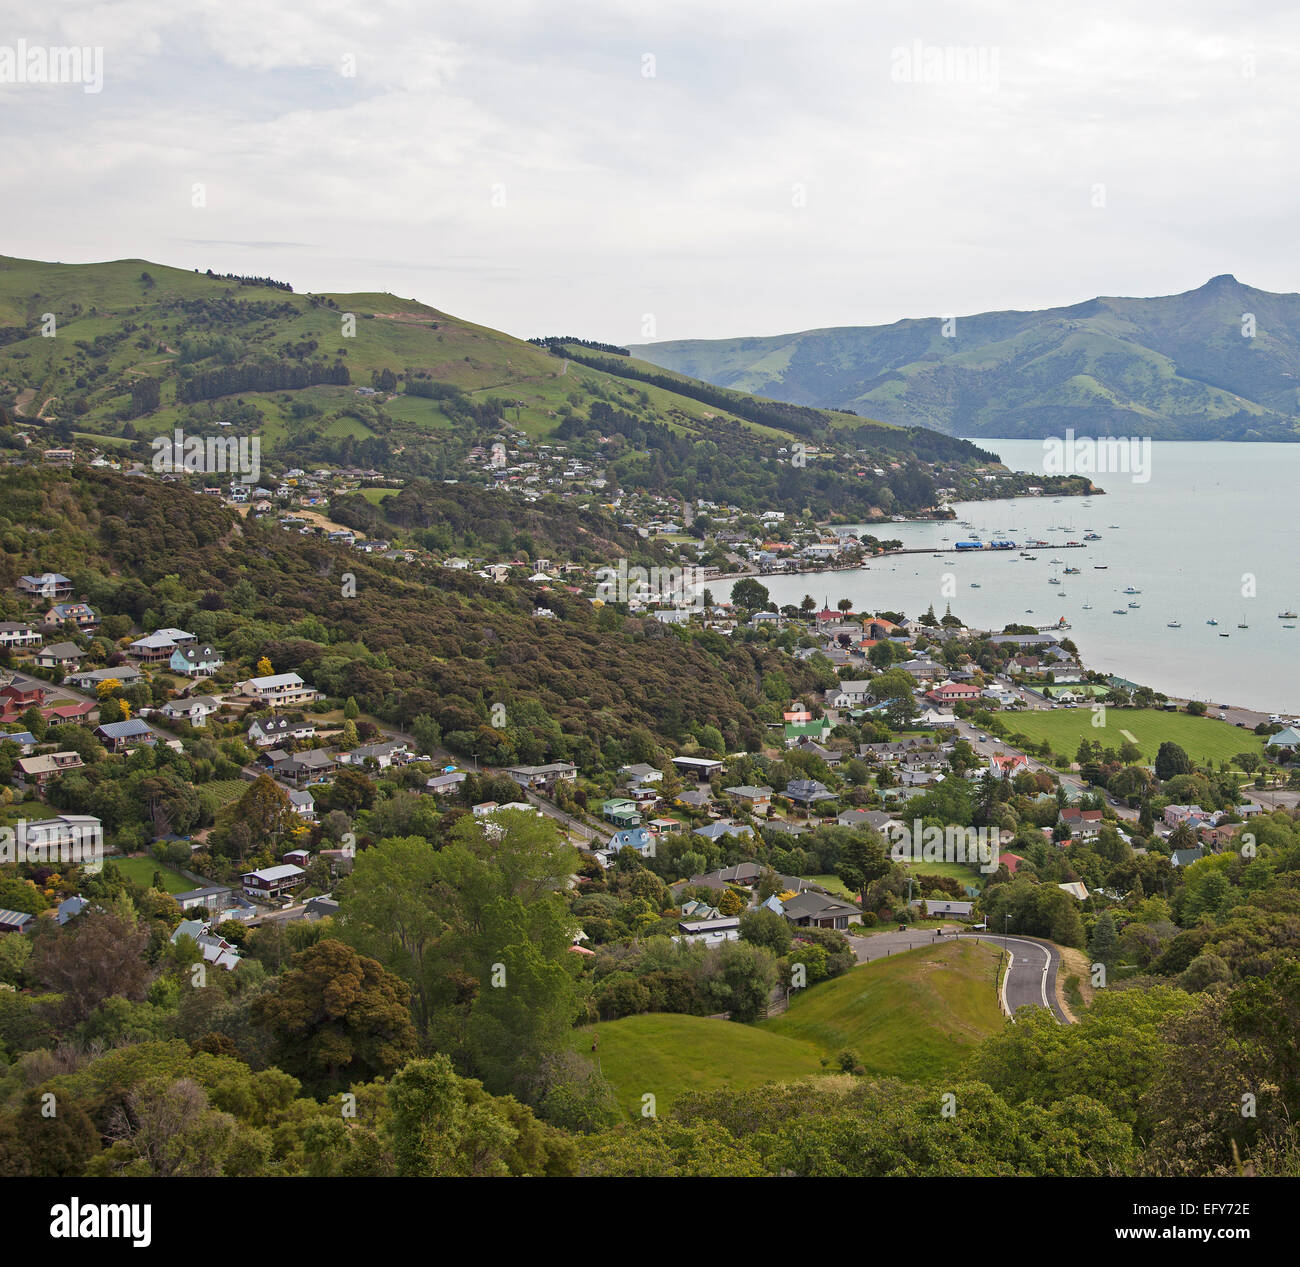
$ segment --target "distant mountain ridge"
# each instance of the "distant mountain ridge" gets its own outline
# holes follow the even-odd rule
[[[1183,294],[1152,298],[1099,297],[1074,305],[1035,311],[1002,311],[955,317],[945,338],[943,317],[908,319],[883,326],[829,328],[768,337],[666,342],[634,346],[631,352],[642,359],[714,384],[803,405],[854,410],[878,420],[966,436],[1044,437],[1073,428],[1077,434],[1142,435],[1157,439],[1300,441],[1300,294],[1277,294],[1247,286],[1225,273]]]

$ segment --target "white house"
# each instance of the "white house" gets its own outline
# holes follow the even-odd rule
[[[271,706],[287,706],[314,702],[319,696],[319,692],[305,683],[299,675],[293,672],[252,678],[237,684],[241,692]]]

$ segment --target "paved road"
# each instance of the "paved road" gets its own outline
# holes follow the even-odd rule
[[[1056,998],[1056,979],[1060,964],[1060,952],[1056,946],[1033,939],[984,933],[968,933],[963,935],[999,946],[1010,953],[1012,962],[1003,979],[1002,1002],[1013,1019],[1017,1009],[1026,1006],[1047,1006],[1060,1023],[1070,1023]]]
[[[1002,1001],[1012,1016],[1020,1006],[1047,1006],[1059,1022],[1070,1023],[1056,998],[1056,979],[1060,964],[1059,950],[1054,946],[1033,939],[984,933],[962,932],[949,926],[943,930],[917,929],[879,933],[865,937],[852,937],[850,941],[860,964],[950,940],[955,935],[970,937],[996,945],[1012,953],[1012,963],[1003,980]]]

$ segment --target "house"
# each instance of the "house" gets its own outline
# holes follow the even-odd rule
[[[10,742],[17,745],[21,755],[29,755],[37,745],[37,741],[32,733],[28,731],[19,731],[17,732],[0,733],[0,743]]]
[[[1197,847],[1174,850],[1171,855],[1171,865],[1175,867],[1183,867],[1188,866],[1204,857],[1204,849],[1198,846]]]
[[[33,925],[35,917],[27,913],[14,911],[6,909],[0,909],[0,933],[20,932],[27,932]]]
[[[102,724],[96,728],[94,732],[111,752],[119,753],[127,751],[145,744],[153,745],[157,742],[157,738],[146,723],[137,718],[112,723]]]
[[[691,876],[689,882],[691,886],[701,886],[720,891],[731,885],[750,888],[757,884],[762,874],[763,869],[759,864],[746,861],[705,874]]]
[[[37,860],[36,851],[41,851],[47,861],[98,861],[102,848],[103,836],[101,820],[91,815],[61,814],[48,819],[25,822],[24,830],[25,849],[29,860]]]
[[[60,705],[41,709],[42,715],[46,721],[48,726],[53,727],[64,724],[75,724],[88,720],[90,715],[97,711],[97,705],[89,701],[81,701],[74,704]]]
[[[67,598],[73,592],[73,583],[60,572],[43,572],[36,576],[18,577],[18,592],[33,598],[54,599]]]
[[[999,854],[999,864],[1005,866],[1011,875],[1015,875],[1019,867],[1025,860],[1022,856],[1006,851],[1005,851]]]
[[[159,710],[170,719],[188,721],[193,727],[202,727],[206,725],[206,718],[219,711],[220,705],[214,698],[206,696],[197,696],[192,698],[169,701]]]
[[[629,789],[635,790],[661,781],[663,776],[661,770],[644,763],[641,763],[622,767],[620,772],[625,776],[625,782]]]
[[[558,782],[576,782],[576,766],[565,762],[555,762],[542,765],[525,765],[509,767],[506,772],[511,779],[524,789],[540,789],[548,794],[552,792]]]
[[[302,868],[291,864],[281,864],[243,874],[240,878],[246,893],[255,896],[270,898],[278,897],[304,883],[306,879],[306,873]]]
[[[711,803],[712,798],[707,790],[700,788],[688,789],[680,793],[675,799],[677,803],[692,809],[706,810]]]
[[[826,707],[838,709],[849,709],[862,707],[871,696],[871,684],[869,680],[842,680],[837,686],[826,691],[824,696]]]
[[[169,660],[175,650],[180,647],[192,645],[198,641],[194,634],[175,628],[164,628],[130,643],[128,649],[129,653],[144,662],[159,662]]]
[[[931,688],[924,697],[935,705],[951,704],[960,701],[976,700],[981,696],[980,688],[970,683],[955,682],[950,680]]]
[[[84,603],[58,603],[49,608],[44,617],[44,624],[53,627],[61,626],[66,623],[70,623],[83,630],[93,630],[98,627],[99,617],[91,607]]]
[[[334,755],[322,749],[311,749],[299,754],[285,754],[273,766],[272,772],[276,778],[291,782],[298,786],[324,781],[337,770],[338,760]]]
[[[55,908],[54,917],[59,926],[65,925],[83,911],[90,904],[87,900],[79,896],[75,895],[65,899]]]
[[[735,823],[725,818],[695,829],[693,833],[711,841],[718,841],[729,835],[751,837],[755,834],[750,827]]]
[[[392,765],[395,759],[406,754],[409,750],[409,746],[404,740],[390,740],[358,747],[347,753],[340,754],[340,763],[358,766],[363,766],[373,761],[379,769],[387,769]]]
[[[51,780],[70,770],[83,768],[84,763],[79,753],[71,751],[65,751],[20,758],[18,764],[24,782],[35,787],[39,794]]]
[[[35,663],[41,667],[61,670],[65,672],[74,671],[78,668],[83,651],[75,644],[65,641],[48,645],[36,653]]]
[[[282,862],[305,868],[310,864],[311,857],[310,851],[305,849],[297,849],[286,852],[282,856]]]
[[[738,917],[721,917],[698,920],[683,920],[678,923],[679,935],[673,940],[694,944],[702,944],[708,947],[715,946],[727,941],[737,941],[740,936],[740,922]]]
[[[23,575],[17,583],[17,590],[30,597],[51,601],[55,601],[69,597],[73,590],[73,582],[62,574],[46,572],[38,575]]]
[[[806,738],[800,738],[794,746],[799,751],[816,757],[820,760],[829,768],[834,768],[842,762],[842,754],[837,750],[829,749],[814,741]]]
[[[786,786],[785,793],[786,797],[796,803],[806,807],[823,800],[834,799],[834,795],[819,781],[806,779],[790,780]]]
[[[273,707],[282,707],[310,703],[319,698],[319,692],[307,685],[296,672],[251,678],[238,684],[238,689],[243,693]]]
[[[234,896],[234,891],[227,885],[214,885],[194,889],[173,895],[174,900],[178,903],[183,911],[202,908],[214,913],[224,910]]]
[[[0,701],[9,701],[2,706],[8,711],[12,710],[20,712],[34,706],[38,707],[42,704],[47,693],[45,689],[37,686],[29,687],[19,687],[11,684],[0,688]]]
[[[1300,729],[1293,727],[1289,727],[1279,732],[1266,738],[1266,746],[1293,751],[1300,747]]]
[[[944,781],[945,775],[931,766],[923,765],[900,765],[896,771],[900,786],[907,787],[928,786]]]
[[[809,890],[787,900],[781,900],[782,913],[787,920],[798,927],[809,927],[846,929],[850,924],[861,924],[861,913],[857,906],[823,893]]]
[[[224,661],[212,645],[208,644],[178,647],[172,652],[168,665],[170,670],[182,675],[192,677],[210,675],[223,666]]]
[[[285,740],[306,740],[314,738],[316,733],[315,723],[308,721],[297,721],[284,717],[270,717],[254,719],[247,733],[248,741],[255,747],[264,748]]]
[[[790,748],[795,746],[802,740],[809,740],[819,743],[829,735],[832,728],[828,720],[824,718],[813,721],[786,723],[784,727],[785,747]]]
[[[41,635],[27,622],[4,621],[0,623],[0,647],[9,648],[39,647],[43,640]]]
[[[991,755],[988,759],[988,767],[994,776],[1000,778],[1010,778],[1021,770],[1028,769],[1028,759],[1023,754],[999,752]]]
[[[1217,852],[1226,844],[1230,843],[1236,834],[1242,830],[1242,823],[1227,823],[1215,826],[1203,825],[1198,830],[1198,835],[1202,845],[1207,846]]]
[[[288,798],[295,812],[308,821],[315,821],[315,806],[314,799],[308,791],[296,789],[288,790]]]
[[[641,858],[653,858],[655,851],[655,837],[644,827],[639,826],[616,832],[602,848],[594,851],[597,860],[606,868],[613,866],[623,848],[630,848],[636,851]]]
[[[973,913],[974,903],[970,901],[959,901],[931,898],[933,899],[913,899],[911,906],[919,909],[923,901],[927,912],[927,918],[935,918],[948,917],[959,919],[970,919]]]
[[[1060,883],[1057,887],[1074,897],[1080,901],[1086,901],[1089,895],[1089,892],[1084,882],[1074,882]]]
[[[141,680],[143,676],[140,670],[133,666],[123,664],[118,666],[92,670],[76,670],[66,675],[67,684],[79,688],[94,691],[102,681],[115,681],[125,688]]]
[[[883,831],[895,820],[889,815],[881,811],[874,810],[868,811],[856,809],[843,811],[836,819],[838,825],[844,827],[867,827],[878,832]]]
[[[617,827],[628,829],[641,825],[641,816],[634,801],[622,797],[605,801],[602,805],[602,816]]]
[[[1100,834],[1103,823],[1103,812],[1099,810],[1082,810],[1071,806],[1060,810],[1057,822],[1069,829],[1072,838],[1083,840],[1096,839]]]
[[[673,764],[683,778],[692,777],[701,783],[710,781],[714,774],[722,771],[724,764],[721,760],[688,756],[679,756],[672,759]]]
[[[460,771],[446,771],[428,779],[425,786],[428,792],[439,796],[455,792],[466,779],[467,773]]]
[[[242,960],[236,947],[225,939],[211,933],[209,925],[197,920],[182,920],[170,939],[173,946],[183,937],[188,937],[197,943],[205,962],[232,971],[238,967]]]
[[[740,785],[724,789],[725,794],[731,798],[754,809],[764,809],[770,805],[773,789],[767,786]]]

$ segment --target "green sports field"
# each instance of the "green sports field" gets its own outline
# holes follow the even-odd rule
[[[1211,758],[1217,763],[1243,752],[1262,752],[1263,740],[1250,731],[1216,719],[1154,709],[1106,708],[1104,726],[1094,727],[1092,708],[1027,712],[1005,718],[1009,733],[1022,733],[1037,741],[1048,740],[1056,751],[1073,758],[1081,739],[1096,740],[1104,747],[1119,748],[1128,737],[1121,732],[1128,731],[1142,751],[1147,763],[1153,763],[1161,742],[1171,741],[1180,745],[1196,763],[1203,764]]]

